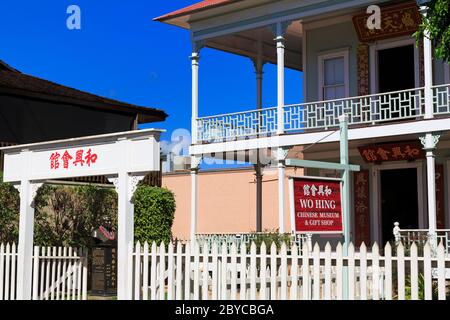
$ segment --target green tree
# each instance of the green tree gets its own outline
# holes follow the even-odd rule
[[[57,187],[44,185],[38,192],[35,203],[36,210],[35,221],[35,244],[45,246],[62,246],[91,247],[92,243],[91,235],[93,231],[101,226],[101,225],[114,228],[117,212],[117,195],[112,189],[101,188],[89,185],[77,187],[59,186]]]
[[[171,228],[172,228],[176,204],[175,203],[174,194],[167,189],[163,188],[140,185],[137,189],[134,196],[135,220],[135,240],[142,243],[146,241],[150,243],[154,241],[159,244],[162,241],[167,244],[172,238]]]
[[[422,22],[419,28],[418,32],[414,33],[418,41],[424,37],[428,32],[428,37],[433,41],[435,50],[435,56],[445,61],[450,62],[450,0],[432,0],[427,4],[428,10],[426,16],[423,16]]]

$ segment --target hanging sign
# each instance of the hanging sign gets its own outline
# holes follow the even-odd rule
[[[353,172],[354,182],[354,206],[355,228],[355,245],[359,247],[362,242],[369,244],[371,239],[370,232],[370,207],[369,178],[369,170],[362,170],[359,172]]]
[[[367,24],[371,14],[363,13],[353,17],[353,22],[360,42],[371,42],[384,39],[403,36],[411,35],[416,32],[421,22],[421,16],[415,1],[404,4],[381,7],[380,24],[380,28],[369,28]]]
[[[304,177],[292,177],[290,181],[291,185],[291,201],[294,201],[293,205],[295,221],[295,231],[299,233],[343,233],[343,222],[341,202],[341,181],[338,179],[320,179]]]
[[[368,163],[380,163],[386,161],[397,161],[406,160],[410,161],[418,159],[425,159],[425,154],[421,145],[418,141],[411,141],[407,142],[402,142],[386,144],[378,144],[361,147],[357,147],[364,161]]]

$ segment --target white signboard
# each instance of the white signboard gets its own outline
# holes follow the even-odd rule
[[[30,181],[36,181],[76,177],[100,175],[112,175],[121,172],[143,172],[156,171],[160,170],[159,151],[159,139],[160,131],[150,130],[144,130],[126,133],[105,135],[51,142],[9,147],[2,150],[5,154],[4,163],[4,182],[18,182],[25,178]]]

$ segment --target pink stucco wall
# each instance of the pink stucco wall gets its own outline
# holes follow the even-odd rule
[[[198,179],[198,233],[242,233],[256,231],[256,192],[254,170],[250,169],[242,169],[200,172]],[[190,230],[190,212],[191,180],[189,172],[165,174],[162,179],[163,186],[175,192],[177,206],[173,228],[173,238],[188,239]],[[278,228],[278,173],[276,169],[264,169],[263,186],[263,229],[274,230]],[[286,230],[290,229],[289,216],[288,189],[288,175],[301,175],[302,171],[298,169],[286,169],[285,192],[286,192],[285,203],[286,221],[285,226]]]

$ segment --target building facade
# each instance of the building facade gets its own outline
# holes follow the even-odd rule
[[[278,201],[277,219],[280,232],[289,232],[285,223],[289,218],[289,210],[284,201],[287,191],[285,183],[286,173],[285,161],[292,148],[303,148],[302,159],[339,162],[339,116],[348,115],[350,163],[360,165],[362,171],[353,173],[351,179],[351,239],[357,243],[385,242],[391,240],[394,222],[399,222],[402,229],[426,229],[433,237],[437,230],[450,227],[449,185],[450,181],[450,118],[450,66],[433,57],[433,47],[430,39],[424,38],[417,45],[413,34],[417,29],[424,11],[413,1],[285,0],[281,1],[261,0],[206,0],[158,18],[156,20],[190,30],[192,44],[192,100],[191,193],[190,210],[191,238],[198,234],[199,184],[198,172],[200,159],[205,157],[234,158],[244,155],[254,165],[257,177],[256,194],[261,186],[261,170],[266,164],[261,161],[261,153],[270,158],[270,165],[276,168],[278,177],[277,197]],[[198,105],[198,72],[201,50],[204,46],[248,57],[253,60],[256,72],[257,104],[254,110],[215,115],[210,107]],[[286,68],[303,71],[304,75],[303,102],[287,106],[284,97],[284,73]],[[268,63],[277,64],[277,106],[262,106],[263,66]],[[337,176],[335,171],[305,169],[304,175]],[[258,196],[256,214],[261,214],[261,200]],[[220,223],[218,219],[215,225],[220,232]]]

